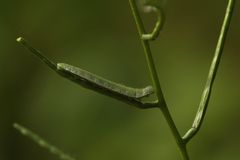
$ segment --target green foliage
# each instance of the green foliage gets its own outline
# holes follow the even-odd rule
[[[190,159],[186,148],[188,143],[197,133],[199,131],[204,119],[207,109],[215,79],[223,51],[227,34],[228,32],[235,3],[235,0],[229,0],[224,20],[217,45],[210,69],[206,85],[203,92],[198,111],[192,126],[186,134],[182,138],[174,122],[170,113],[162,91],[159,79],[153,58],[150,45],[150,41],[155,40],[158,36],[164,25],[164,15],[162,9],[163,1],[152,0],[146,1],[142,1],[139,3],[151,8],[146,11],[153,11],[157,13],[158,17],[155,28],[152,33],[146,33],[137,5],[136,0],[129,0],[130,5],[137,27],[140,39],[143,47],[154,87],[154,92],[157,98],[156,100],[149,102],[142,101],[141,98],[149,96],[153,93],[152,88],[148,87],[140,89],[124,86],[102,78],[91,73],[76,67],[60,63],[56,64],[50,61],[37,50],[32,47],[22,38],[18,38],[17,41],[23,44],[28,49],[37,56],[52,69],[64,77],[78,83],[82,86],[109,96],[143,109],[155,108],[159,108],[162,112],[170,128],[180,152],[183,160],[188,160]],[[70,159],[72,158],[64,154],[64,153],[48,143],[34,133],[19,125],[15,124],[14,127],[20,131],[24,135],[29,137],[41,146],[48,149],[53,153],[59,155],[61,158]]]

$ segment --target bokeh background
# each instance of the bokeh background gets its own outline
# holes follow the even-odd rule
[[[71,82],[60,77],[48,68],[15,41],[18,36],[23,36],[34,46],[42,51],[49,57],[58,62],[65,62],[82,68],[112,80],[135,87],[143,87],[151,83],[145,59],[129,6],[128,0],[115,1],[111,0],[92,1],[80,0],[1,0],[0,11],[0,160],[37,160],[48,159],[55,160],[59,159],[40,147],[13,129],[12,124],[17,122],[31,129],[53,144],[80,160],[175,160],[180,158],[176,145],[168,127],[159,109],[145,110],[140,110],[113,99],[85,89]],[[228,0],[205,0],[197,1],[187,0],[183,1],[169,0],[165,7],[167,18],[166,25],[158,40],[152,43],[153,54],[156,64],[167,103],[181,134],[185,133],[190,127],[196,112],[213,54]],[[201,130],[188,146],[190,157],[195,160],[240,160],[240,115],[240,77],[239,73],[240,63],[239,47],[240,37],[240,4],[238,0],[226,44],[223,57],[215,83],[207,115]],[[155,17],[151,15],[144,15],[144,21],[148,31],[152,29]]]

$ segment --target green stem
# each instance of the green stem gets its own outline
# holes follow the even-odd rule
[[[151,52],[150,45],[148,40],[145,40],[141,39],[142,45],[144,49],[145,56],[146,56],[147,63],[150,71],[152,80],[155,88],[156,90],[156,94],[159,101],[159,102],[164,104],[165,102],[161,87],[159,81],[159,80],[156,69]],[[144,33],[145,35],[145,31],[143,23],[139,13],[137,9],[137,6],[135,0],[129,0],[130,6],[132,10],[133,14],[137,27],[139,34],[139,35],[141,38]]]
[[[20,43],[30,51],[35,54],[38,58],[40,58],[42,62],[43,62],[48,66],[55,71],[57,71],[57,64],[47,58],[38,50],[30,46],[24,38],[20,37],[15,40]]]
[[[72,81],[85,88],[93,90],[100,93],[116,99],[126,103],[137,107],[141,109],[146,109],[155,108],[157,103],[155,101],[149,102],[142,100],[142,98],[151,95],[153,92],[152,86],[148,86],[144,88],[134,88],[123,85],[106,79],[96,75],[77,67],[62,63],[55,63],[42,54],[41,52],[30,45],[29,44],[24,38],[20,37],[16,39],[18,40],[16,41],[20,43],[32,53],[35,55],[43,62],[61,76]]]
[[[152,40],[150,41],[156,40],[156,39],[159,35],[159,34],[163,27],[165,22],[165,16],[163,10],[160,8],[159,8],[152,6],[148,6],[146,7],[151,7],[152,9],[151,8],[150,12],[153,11],[157,14],[157,21],[153,30],[151,33],[143,34],[142,34],[141,38],[144,40]]]
[[[37,144],[41,147],[48,150],[51,153],[57,156],[62,160],[76,160],[76,159],[68,155],[56,147],[49,143],[38,135],[26,128],[16,123],[15,124],[14,122],[13,127],[16,129],[23,135],[31,139]]]
[[[185,142],[186,143],[190,141],[197,133],[200,129],[204,119],[208,106],[208,105],[210,98],[212,89],[217,72],[221,59],[225,43],[227,35],[230,25],[231,20],[233,13],[234,8],[235,0],[229,0],[224,19],[220,34],[216,48],[215,53],[210,69],[207,80],[202,96],[197,113],[191,128],[190,128],[184,136],[183,138]]]
[[[169,111],[166,103],[164,98],[160,83],[156,69],[153,59],[152,54],[149,43],[149,40],[147,40],[141,39],[142,45],[143,46],[148,65],[153,83],[156,90],[156,94],[158,99],[158,105],[162,112],[169,126],[174,137],[178,147],[181,153],[182,157],[183,160],[189,160],[188,153],[187,155],[186,145],[184,144],[182,139],[173,120],[171,115]],[[135,0],[129,0],[130,6],[136,23],[138,31],[140,37],[145,34],[145,31],[143,23],[139,13],[137,7]]]
[[[177,128],[176,127],[176,126],[168,109],[167,105],[163,105],[165,106],[161,106],[161,108],[160,108],[170,128],[176,142],[179,150],[181,154],[183,160],[189,160],[189,158],[187,150],[186,145],[183,141],[183,140],[180,135]]]

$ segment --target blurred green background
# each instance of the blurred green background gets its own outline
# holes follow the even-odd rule
[[[115,1],[109,0],[94,1],[74,0],[1,0],[0,13],[0,160],[27,160],[58,159],[12,128],[12,123],[17,122],[29,128],[71,155],[81,160],[175,160],[180,158],[176,145],[168,127],[160,111],[156,109],[148,110],[140,110],[113,99],[82,88],[73,83],[58,76],[14,40],[19,36],[23,36],[34,46],[56,61],[69,63],[82,68],[109,79],[135,87],[141,87],[151,84],[145,59],[129,6],[128,0]],[[167,19],[165,27],[158,40],[152,43],[153,53],[163,89],[168,105],[181,134],[185,133],[190,127],[196,112],[213,54],[225,11],[227,0],[197,1],[187,0],[183,1],[169,0],[165,8]],[[240,4],[237,2],[222,61],[219,70],[204,124],[198,135],[192,140],[188,146],[190,157],[194,160],[238,160],[240,156],[239,150],[240,146],[240,101],[240,77],[239,73],[240,63],[239,47],[240,37]],[[150,31],[155,19],[152,14],[144,16],[144,23]]]

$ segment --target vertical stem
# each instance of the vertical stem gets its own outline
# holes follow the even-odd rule
[[[144,51],[146,58],[149,69],[151,74],[151,78],[153,82],[154,86],[156,90],[156,94],[158,98],[159,102],[164,103],[165,103],[164,97],[163,95],[159,81],[159,80],[156,69],[151,52],[150,45],[148,40],[141,40]],[[129,0],[131,9],[132,9],[134,18],[136,23],[140,38],[143,34],[145,34],[145,31],[144,26],[139,14],[135,0]]]
[[[158,99],[158,105],[162,112],[170,128],[178,147],[181,153],[182,157],[183,160],[189,160],[188,153],[187,155],[186,145],[184,144],[182,139],[173,120],[171,115],[169,111],[163,95],[161,87],[156,69],[153,59],[152,54],[148,40],[141,39],[142,45],[144,49],[145,54],[148,65],[153,83],[156,90],[156,94]],[[137,27],[140,38],[143,34],[145,34],[145,31],[143,23],[139,13],[137,7],[135,0],[129,0],[130,6],[132,10],[132,11]]]
[[[167,122],[174,137],[175,141],[177,144],[179,150],[181,154],[183,160],[189,160],[188,151],[187,153],[186,143],[184,143],[178,131],[178,129],[177,129],[175,124],[169,111],[167,105],[163,105],[165,106],[161,106],[161,108],[160,108]]]

